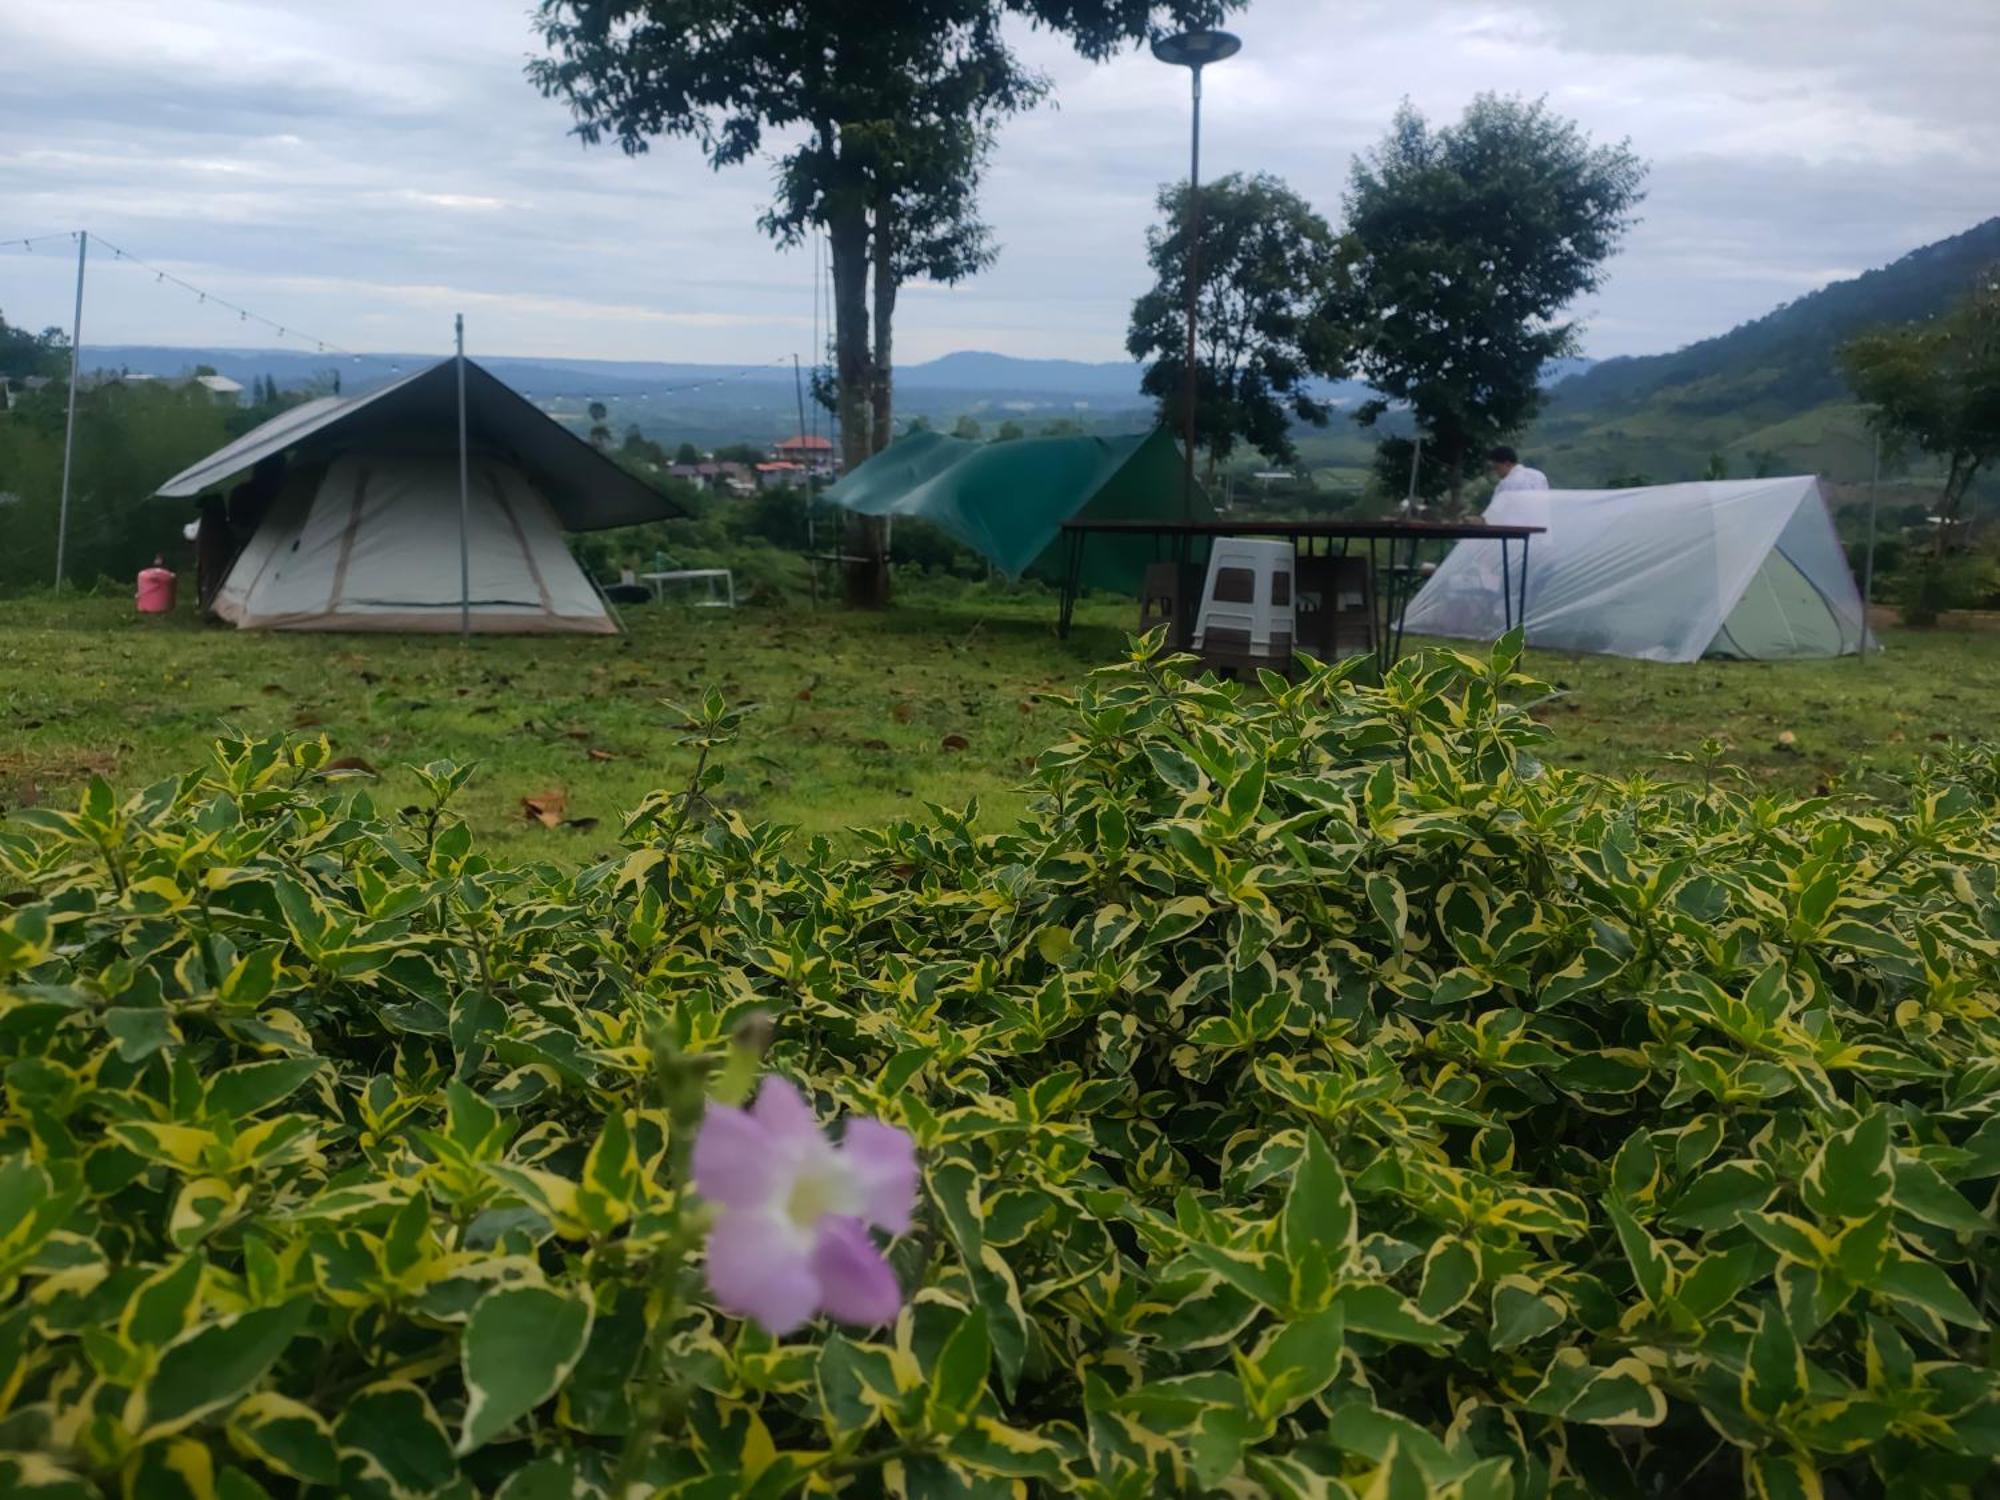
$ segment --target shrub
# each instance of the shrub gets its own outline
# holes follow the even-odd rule
[[[1080,690],[1072,735],[1039,759],[1035,814],[997,835],[946,809],[861,835],[858,855],[702,812],[732,720],[713,700],[689,722],[690,781],[632,814],[619,858],[578,872],[490,864],[450,809],[466,769],[429,767],[427,803],[394,816],[339,783],[322,744],[225,741],[212,767],[123,798],[96,782],[73,813],[26,813],[0,839],[0,1063],[0,1489],[9,1494],[607,1495],[634,1477],[669,1494],[1462,1496],[1975,1494],[1991,1483],[2000,1423],[1990,1342],[2000,1148],[2000,754],[1956,749],[1891,796],[1784,802],[1730,785],[1605,779],[1543,767],[1512,641],[1485,658],[1432,653],[1363,688],[1335,667],[1263,694],[1183,680],[1143,652]],[[717,1314],[690,1260],[704,1212],[686,1193],[685,1157],[703,1096],[740,1099],[760,1066],[801,1083],[822,1117],[870,1115],[907,1128],[923,1153],[923,1206],[890,1255],[909,1299],[894,1327],[770,1335]]]

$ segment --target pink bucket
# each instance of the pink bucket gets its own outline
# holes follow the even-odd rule
[[[156,562],[154,566],[142,570],[137,577],[136,604],[138,612],[145,614],[165,614],[172,610],[176,601],[177,579],[175,573]]]

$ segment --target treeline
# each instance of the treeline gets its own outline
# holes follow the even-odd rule
[[[192,566],[192,546],[181,536],[193,508],[150,498],[159,483],[302,398],[260,382],[261,401],[249,406],[225,401],[197,384],[150,381],[103,381],[78,390],[65,571],[68,584],[86,588],[108,579],[124,585],[157,554],[179,570]],[[9,383],[7,401],[0,413],[0,595],[48,588],[54,583],[67,405],[68,350],[59,335],[27,335],[0,322],[1,377]]]

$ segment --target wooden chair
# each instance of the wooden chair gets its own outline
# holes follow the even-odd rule
[[[1367,558],[1359,556],[1301,557],[1296,562],[1296,630],[1300,649],[1320,660],[1331,662],[1376,650],[1376,604],[1373,575]]]
[[[1169,627],[1166,642],[1167,649],[1178,651],[1189,649],[1200,594],[1205,574],[1201,565],[1169,562],[1156,562],[1148,565],[1143,578],[1140,601],[1139,632],[1143,634],[1164,624]]]

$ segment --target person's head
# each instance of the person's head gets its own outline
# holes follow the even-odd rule
[[[1496,445],[1488,450],[1487,457],[1496,478],[1503,479],[1518,465],[1518,455],[1510,445]]]

